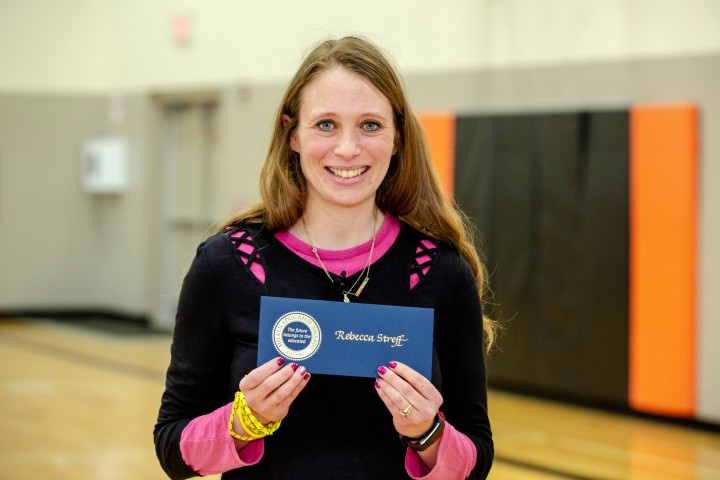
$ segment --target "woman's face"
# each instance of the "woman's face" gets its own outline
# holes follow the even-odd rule
[[[388,170],[391,157],[396,151],[396,132],[391,105],[385,96],[363,77],[339,66],[321,73],[303,89],[297,126],[290,140],[290,147],[300,155],[301,168],[308,185],[308,205],[336,208],[347,208],[374,204],[376,192]]]

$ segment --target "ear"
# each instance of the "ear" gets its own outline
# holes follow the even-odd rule
[[[299,148],[297,144],[296,133],[294,129],[290,136],[290,145],[291,149],[297,153],[299,153]],[[283,114],[282,117],[283,126],[286,127],[291,123],[291,119],[287,114]]]

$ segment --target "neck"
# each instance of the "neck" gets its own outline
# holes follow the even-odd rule
[[[290,229],[295,236],[309,242],[304,227],[310,232],[314,246],[321,249],[340,250],[351,248],[366,242],[373,238],[383,221],[383,215],[373,203],[370,209],[357,210],[350,212],[330,212],[319,209],[307,208],[303,214],[304,228],[301,220]]]

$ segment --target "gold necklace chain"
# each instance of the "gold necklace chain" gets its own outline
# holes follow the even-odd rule
[[[367,262],[354,283],[348,290],[342,290],[343,300],[346,304],[350,302],[349,295],[351,295],[358,298],[369,281],[370,268],[373,254],[376,236],[376,225],[377,215],[375,211],[374,212],[373,229],[372,240]],[[301,218],[302,224],[309,241],[313,253],[320,264],[324,272],[330,281],[335,285],[335,281],[332,277],[318,254],[317,249],[314,245],[303,216]],[[360,285],[354,293],[352,291],[363,276],[365,273],[365,277]]]

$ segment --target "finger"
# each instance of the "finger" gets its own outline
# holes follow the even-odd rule
[[[425,407],[428,401],[413,388],[406,380],[387,368],[382,366],[378,368],[378,374],[384,382],[380,385],[386,389],[390,398],[395,404],[399,412],[404,409],[410,404],[417,408]]]
[[[396,430],[400,433],[408,436],[415,437],[428,430],[432,423],[437,412],[436,408],[423,399],[423,404],[411,402],[392,386],[381,378],[376,380],[376,388],[381,399],[391,413]]]
[[[291,376],[270,393],[267,397],[267,402],[271,405],[280,405],[285,403],[289,400],[290,403],[295,397],[291,396],[298,386],[303,386],[307,383],[305,379],[306,375],[309,378],[306,367],[294,364],[290,367],[293,372]]]
[[[290,380],[277,390],[279,400],[278,406],[286,410],[289,409],[291,403],[296,399],[299,394],[307,385],[311,376],[304,367],[300,367]]]
[[[435,386],[426,378],[410,367],[400,362],[392,361],[388,364],[387,373],[382,377],[387,381],[393,385],[401,394],[410,400],[418,402],[423,399],[439,406],[442,402],[442,396]]]
[[[297,364],[293,363],[283,367],[278,371],[272,374],[252,390],[246,392],[246,397],[252,397],[266,402],[272,394],[289,380],[294,377],[295,372],[305,368],[303,367],[299,367]]]
[[[397,408],[394,401],[390,398],[389,391],[392,387],[391,387],[381,379],[376,379],[375,383],[376,391],[390,413],[395,417],[395,412]]]
[[[381,378],[379,384],[382,390],[385,390],[386,394],[395,408],[393,412],[393,416],[397,416],[406,417],[415,410],[431,410],[432,407],[427,400],[416,392],[412,386],[407,383],[404,379],[386,368],[382,366],[378,368],[378,374]]]
[[[378,393],[393,417],[401,417],[400,412],[412,403],[391,385],[381,378],[376,380],[376,388]],[[413,413],[411,409],[409,413]]]
[[[275,421],[283,419],[287,415],[290,405],[294,400],[302,389],[307,385],[310,376],[305,367],[299,367],[295,364],[290,365],[272,376],[275,377],[284,372],[290,372],[290,377],[281,385],[266,397],[262,397],[247,399],[248,406],[255,412],[258,419],[261,417],[266,419]],[[255,390],[256,391],[264,387],[265,383]]]
[[[257,387],[271,375],[281,369],[285,362],[284,358],[277,357],[254,369],[250,372],[240,381],[239,388],[241,391],[251,390]]]

